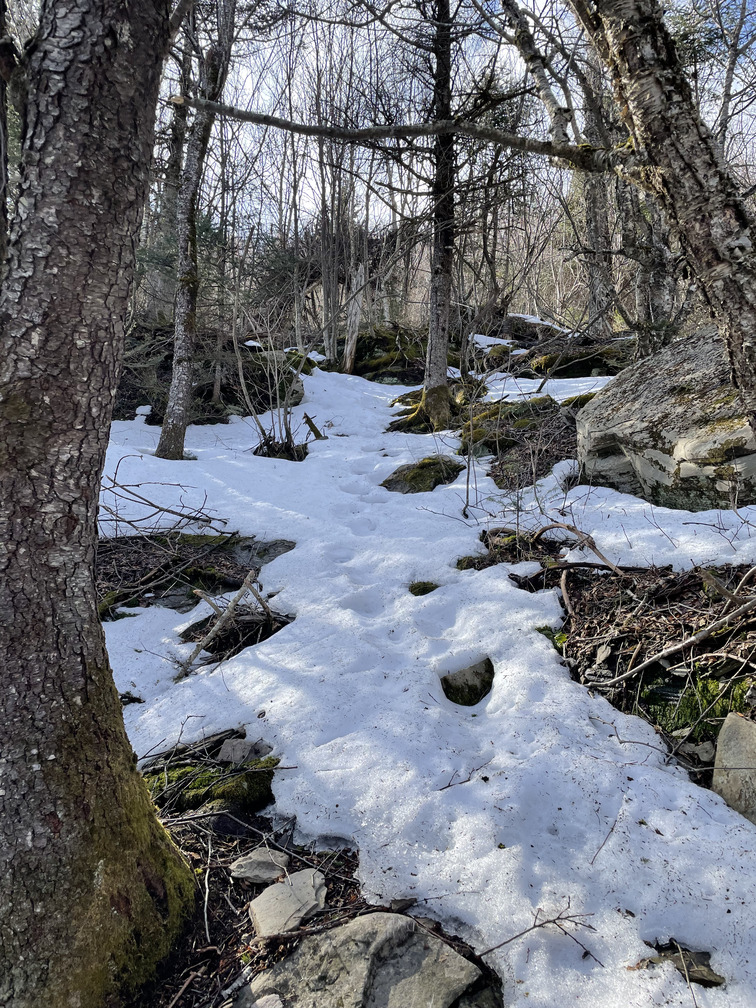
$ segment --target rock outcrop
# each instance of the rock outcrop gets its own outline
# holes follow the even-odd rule
[[[737,390],[732,386],[722,340],[714,327],[706,327],[691,337],[674,343],[624,371],[577,414],[578,452],[583,480],[640,496],[654,504],[694,511],[756,503],[756,443]]]

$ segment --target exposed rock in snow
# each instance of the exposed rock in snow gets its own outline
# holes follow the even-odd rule
[[[232,877],[259,884],[273,882],[280,877],[288,866],[290,859],[287,854],[264,847],[260,847],[250,853],[238,859],[231,864],[229,870]]]
[[[494,677],[494,665],[487,656],[481,661],[457,671],[444,675],[441,679],[442,688],[446,697],[455,703],[465,706],[474,706],[490,693]]]
[[[257,977],[236,1001],[236,1008],[259,1008],[261,995],[279,994],[287,1008],[366,1008],[379,1005],[394,1008],[417,1006],[480,1008],[501,1008],[502,1002],[497,990],[485,984],[481,971],[439,939],[419,928],[411,918],[395,914],[377,913],[358,918],[334,930],[304,938],[297,950],[285,960]]]
[[[625,370],[577,414],[578,455],[586,481],[640,496],[654,504],[697,511],[714,507],[731,507],[734,500],[740,505],[756,502],[756,444],[742,402],[730,381],[723,343],[715,329],[707,327],[691,338],[676,342]]]
[[[422,459],[418,462],[401,466],[380,484],[390,491],[406,494],[432,491],[437,486],[453,482],[465,467],[457,461],[444,455],[438,455]]]

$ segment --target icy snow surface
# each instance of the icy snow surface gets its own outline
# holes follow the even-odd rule
[[[507,1006],[621,1008],[695,1004],[685,981],[671,966],[628,970],[651,952],[644,940],[669,940],[712,953],[712,967],[728,979],[726,988],[694,988],[699,1008],[755,1008],[756,990],[753,908],[756,903],[756,828],[667,761],[658,738],[645,722],[619,713],[572,681],[548,640],[534,628],[560,625],[561,609],[555,592],[526,593],[515,587],[504,564],[480,572],[456,570],[457,558],[481,550],[480,527],[566,521],[590,533],[606,556],[631,564],[754,562],[756,508],[691,514],[666,510],[605,489],[561,489],[569,461],[518,500],[504,496],[480,468],[429,494],[400,496],[378,486],[398,465],[457,447],[452,438],[384,433],[398,389],[316,370],[306,381],[305,408],[329,439],[314,443],[302,464],[259,458],[250,453],[257,440],[251,422],[190,429],[187,448],[198,460],[172,463],[152,457],[159,431],[138,420],[113,424],[107,471],[161,504],[198,506],[244,535],[296,539],[297,548],[263,568],[261,578],[277,609],[297,619],[270,640],[175,684],[173,658],[190,650],[176,633],[208,611],[204,602],[188,616],[155,607],[106,626],[118,688],[138,692],[147,702],[124,709],[129,735],[138,754],[238,725],[273,744],[286,769],[275,776],[276,812],[296,818],[303,835],[358,845],[364,892],[377,903],[414,895],[419,913],[436,916],[482,951],[567,908],[591,927],[572,929],[587,950],[552,927],[532,931],[488,956],[504,981]],[[497,669],[492,692],[475,708],[456,707],[442,693],[440,677],[489,655]],[[407,590],[413,580],[433,580],[442,587],[417,598]],[[550,382],[548,392],[560,398],[576,393],[575,382]]]

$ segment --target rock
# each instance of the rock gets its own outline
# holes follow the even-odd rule
[[[235,1008],[253,1008],[262,996],[274,993],[280,996],[287,1008],[419,1008],[459,1008],[503,1008],[500,994],[486,980],[478,968],[439,939],[419,929],[410,917],[380,912],[361,917],[323,934],[305,937],[292,955],[257,977],[236,1001]]]
[[[726,717],[718,738],[712,784],[712,789],[723,798],[728,805],[756,825],[756,723],[732,713]]]
[[[252,831],[246,821],[246,813],[238,804],[232,801],[214,800],[201,806],[197,812],[207,813],[206,817],[201,820],[201,826],[220,836],[248,837]]]
[[[684,755],[691,755],[696,757],[703,763],[711,763],[715,760],[716,750],[715,745],[709,740],[699,744],[685,743],[679,746],[679,751]]]
[[[309,869],[291,874],[285,881],[272,885],[250,903],[249,914],[256,932],[258,936],[277,934],[297,929],[303,921],[325,906],[326,889],[324,876],[316,870]]]
[[[243,879],[257,884],[274,882],[283,874],[290,862],[290,858],[286,853],[263,847],[259,847],[250,853],[234,861],[229,868],[232,878]]]
[[[693,511],[756,502],[756,443],[738,393],[731,383],[722,340],[714,327],[706,327],[691,338],[674,342],[656,354],[628,368],[577,414],[578,455],[583,480],[640,496],[654,504]]]
[[[273,994],[264,996],[249,1006],[249,1008],[284,1008],[283,1002],[278,995]]]
[[[494,677],[494,666],[490,659],[487,657],[473,665],[441,677],[441,686],[446,697],[456,704],[467,706],[473,706],[480,702],[491,690]]]
[[[464,468],[462,464],[451,458],[441,455],[421,459],[419,462],[401,466],[380,484],[388,490],[405,494],[431,491],[437,486],[453,482]]]
[[[265,757],[273,751],[273,747],[261,739],[255,741],[234,738],[225,740],[216,758],[221,762],[240,764]]]
[[[166,807],[179,812],[196,809],[203,805],[216,801],[232,802],[247,813],[258,811],[273,801],[272,784],[274,772],[278,759],[267,757],[243,765],[237,770],[200,763],[171,768],[145,771],[144,777],[154,801],[161,808]]]

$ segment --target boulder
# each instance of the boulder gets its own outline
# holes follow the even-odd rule
[[[622,372],[577,413],[578,454],[583,480],[640,496],[654,504],[693,511],[756,503],[756,443],[738,392],[731,384],[723,343],[715,327],[706,327],[691,337],[673,343]]]
[[[249,914],[257,935],[261,936],[277,934],[297,929],[303,921],[325,907],[326,886],[324,876],[315,869],[308,869],[291,874],[284,882],[276,883],[266,889],[250,903]]]
[[[390,491],[406,494],[432,491],[437,486],[453,482],[465,467],[454,459],[441,455],[424,458],[418,462],[400,466],[380,484]]]
[[[235,1008],[250,1008],[259,1004],[262,997],[278,994],[287,1008],[406,1008],[410,1006],[441,1008],[503,1008],[500,994],[476,966],[440,940],[419,927],[413,919],[402,915],[379,912],[360,917],[346,924],[322,934],[305,937],[293,954],[255,978],[236,1000]]]
[[[716,754],[713,774],[712,789],[723,798],[728,805],[756,825],[756,723],[736,714],[730,714],[726,717],[717,741]]]

